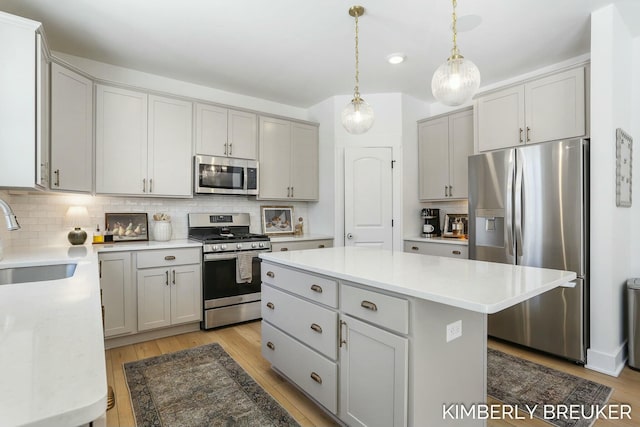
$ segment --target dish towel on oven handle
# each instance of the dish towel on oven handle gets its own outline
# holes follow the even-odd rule
[[[236,261],[236,282],[239,284],[246,283],[250,283],[252,279],[253,275],[252,267],[254,254],[250,253],[238,253]]]

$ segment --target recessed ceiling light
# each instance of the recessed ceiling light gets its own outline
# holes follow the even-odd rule
[[[389,55],[388,55],[386,59],[391,64],[398,64],[403,63],[407,56],[402,53],[393,53]]]

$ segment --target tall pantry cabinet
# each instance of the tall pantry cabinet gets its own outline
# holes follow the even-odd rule
[[[110,86],[98,85],[96,92],[96,192],[103,194],[121,194],[154,196],[187,197],[191,196],[192,133],[192,103],[177,99],[158,96]]]

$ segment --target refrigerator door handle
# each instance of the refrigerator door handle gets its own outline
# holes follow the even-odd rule
[[[524,162],[520,162],[516,170],[515,189],[515,201],[514,205],[516,249],[516,257],[522,257],[523,253],[523,238],[522,225],[524,221],[523,215],[524,213],[524,203],[525,203],[523,195],[523,172]],[[521,260],[517,260],[518,265]]]
[[[508,259],[511,264],[513,261],[510,257],[514,256],[513,246],[514,248],[513,237],[513,209],[514,205],[513,200],[514,161],[510,161],[507,172],[507,176],[508,178],[505,205],[506,209],[504,215],[505,226],[507,233],[507,249]]]

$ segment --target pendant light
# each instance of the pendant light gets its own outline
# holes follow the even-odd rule
[[[364,7],[360,6],[352,6],[349,10],[349,15],[355,18],[355,85],[353,98],[350,103],[346,105],[342,112],[341,118],[343,126],[350,134],[360,134],[364,133],[370,129],[374,120],[374,116],[372,108],[360,97],[359,88],[359,70],[358,29],[358,18],[364,14]]]
[[[433,94],[436,99],[442,103],[449,106],[458,106],[470,100],[480,86],[480,72],[474,63],[466,59],[461,55],[457,45],[457,40],[456,23],[457,21],[455,9],[457,5],[457,0],[452,0],[453,6],[452,22],[453,38],[453,47],[451,51],[451,55],[444,64],[440,65],[433,76],[431,85]]]

